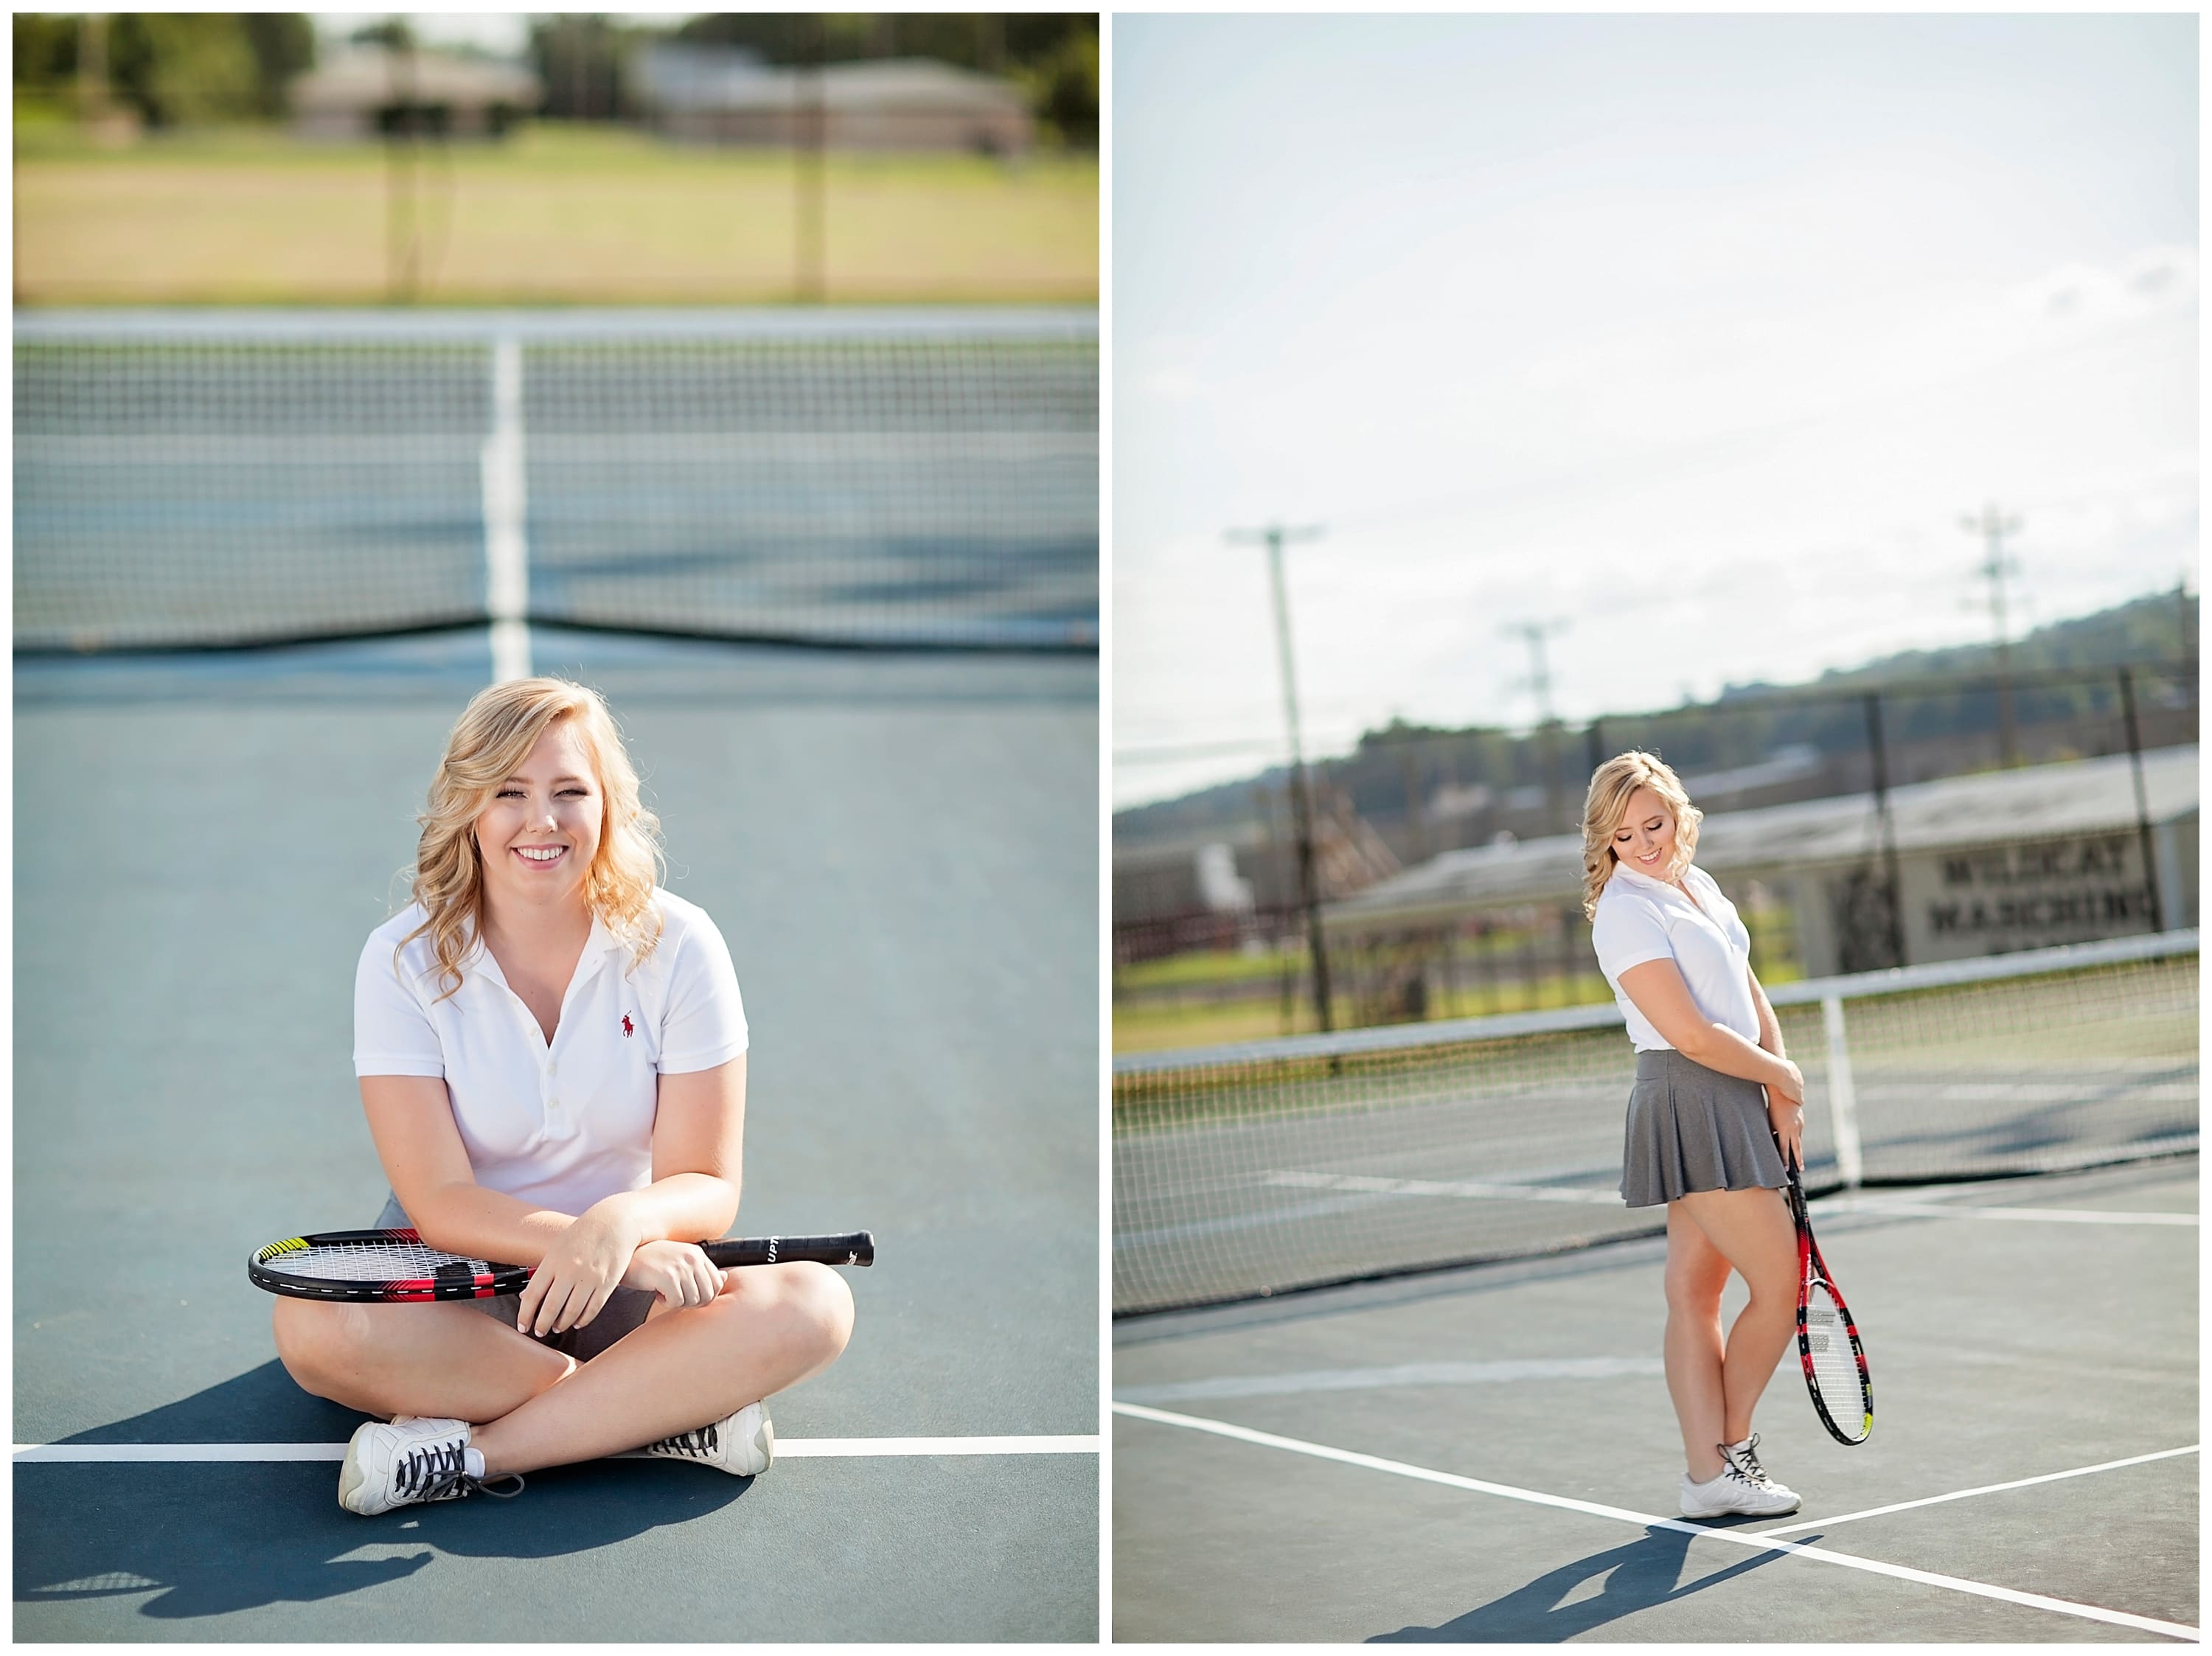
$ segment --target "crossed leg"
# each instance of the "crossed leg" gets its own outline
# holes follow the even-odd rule
[[[685,1310],[656,1305],[643,1325],[583,1365],[464,1304],[350,1305],[278,1298],[273,1316],[278,1352],[291,1376],[307,1392],[375,1416],[409,1414],[467,1421],[489,1477],[597,1459],[701,1427],[822,1372],[842,1353],[852,1330],[850,1289],[829,1266],[801,1262],[729,1271],[715,1300]]]
[[[1701,1483],[1718,1475],[1723,1466],[1716,1445],[1739,1442],[1750,1435],[1752,1413],[1791,1338],[1795,1320],[1796,1259],[1792,1221],[1779,1191],[1757,1188],[1693,1192],[1668,1204],[1664,1370],[1683,1437],[1689,1477]],[[1731,1269],[1745,1279],[1751,1297],[1723,1340],[1720,1315],[1723,1292]]]

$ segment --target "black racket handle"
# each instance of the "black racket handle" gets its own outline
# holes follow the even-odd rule
[[[732,1239],[708,1242],[701,1246],[709,1259],[717,1267],[745,1266],[804,1260],[837,1265],[867,1266],[873,1265],[874,1246],[872,1232],[863,1231],[843,1235]]]

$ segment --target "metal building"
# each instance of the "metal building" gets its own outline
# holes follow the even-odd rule
[[[1747,915],[1786,909],[1795,946],[1794,975],[1813,976],[1982,955],[2197,925],[2198,749],[2192,745],[2144,752],[2140,779],[2128,754],[1913,784],[1888,791],[1885,812],[1870,794],[1822,798],[1706,816],[1695,858]],[[1449,931],[1495,911],[1568,910],[1580,922],[1580,837],[1565,835],[1449,852],[1324,908],[1323,925],[1332,947],[1429,931]]]

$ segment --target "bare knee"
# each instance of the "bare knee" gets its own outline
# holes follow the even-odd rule
[[[816,1364],[824,1366],[842,1354],[849,1340],[854,1319],[854,1307],[850,1289],[842,1276],[829,1265],[810,1262],[793,1263],[783,1288],[786,1322],[796,1343],[806,1349]]]
[[[1693,1320],[1718,1321],[1727,1276],[1725,1269],[1717,1274],[1709,1271],[1670,1269],[1664,1274],[1665,1301],[1670,1315]]]
[[[295,1382],[313,1395],[334,1398],[368,1337],[362,1307],[279,1296],[275,1304],[271,1320],[279,1358]]]
[[[828,1265],[811,1262],[795,1262],[732,1273],[732,1286],[740,1290],[731,1297],[746,1307],[749,1330],[769,1333],[811,1374],[826,1367],[842,1352],[850,1337],[854,1316],[851,1291],[842,1277]]]
[[[1749,1307],[1760,1314],[1794,1317],[1798,1285],[1791,1267],[1777,1267],[1754,1278],[1746,1278],[1749,1292]]]

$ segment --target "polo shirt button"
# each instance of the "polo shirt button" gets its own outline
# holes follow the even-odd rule
[[[557,1074],[557,1064],[549,1060],[545,1066],[545,1071],[548,1076]]]
[[[547,1101],[546,1107],[549,1111],[555,1111],[560,1108],[560,1101],[556,1098],[550,1098]]]

